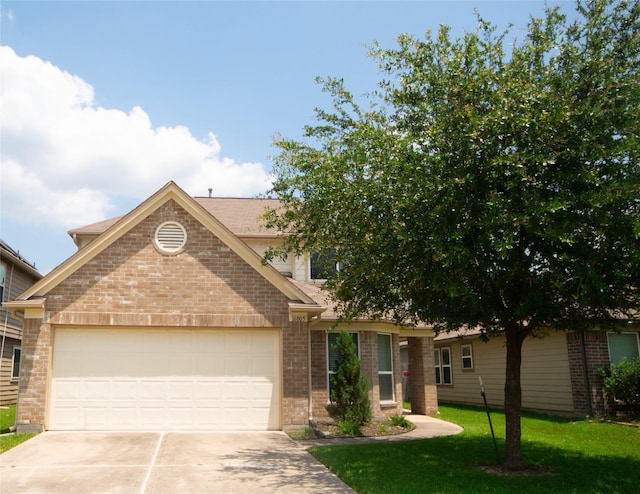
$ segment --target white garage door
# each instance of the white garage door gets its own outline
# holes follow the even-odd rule
[[[54,339],[49,426],[51,430],[259,430],[280,429],[279,333],[274,330],[255,330],[69,329],[57,328]]]

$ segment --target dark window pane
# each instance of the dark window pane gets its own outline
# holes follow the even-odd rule
[[[448,348],[444,348],[440,350],[442,351],[442,365],[444,366],[446,365],[450,365],[450,351]]]
[[[321,254],[317,253],[311,254],[310,262],[311,266],[311,279],[326,279],[337,272],[337,265],[335,260],[336,254],[334,249],[328,253]]]
[[[21,349],[17,348],[14,348],[13,364],[12,377],[12,378],[16,378],[19,377],[20,365]]]
[[[452,384],[451,369],[450,367],[443,367],[443,375],[444,379],[443,383],[446,384]]]
[[[619,363],[623,358],[632,359],[638,356],[638,336],[634,333],[608,333],[608,339],[610,359],[611,363]]]
[[[378,359],[379,371],[392,371],[391,343],[391,336],[383,334],[378,334]]]
[[[379,379],[380,401],[389,401],[393,400],[393,376],[390,374],[379,374]]]

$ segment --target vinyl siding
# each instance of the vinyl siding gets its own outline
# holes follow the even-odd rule
[[[483,404],[479,383],[479,376],[483,379],[487,400],[490,406],[502,407],[504,403],[504,390],[506,355],[503,338],[495,338],[486,343],[476,338],[462,341],[436,342],[435,347],[451,347],[452,363],[453,385],[438,385],[438,399],[442,402],[466,403],[479,405]],[[555,331],[543,339],[527,339],[523,346],[522,377],[522,388],[523,394],[522,405],[525,409],[564,414],[574,412],[565,332]],[[473,351],[473,362],[474,366],[473,370],[462,369],[461,348],[462,344],[471,344]]]
[[[20,347],[20,341],[12,338],[7,338],[4,343],[4,347],[0,361],[0,382],[2,383],[0,386],[0,406],[4,406],[14,404],[17,402],[18,383],[17,379],[12,380],[11,375],[12,371],[12,367],[14,347]]]
[[[7,264],[7,268],[3,298],[3,302],[14,300],[22,293],[34,284],[38,279],[21,269],[19,265],[15,265],[12,270],[11,261],[3,256],[2,259]],[[3,332],[6,325],[6,336],[20,339],[21,334],[21,328],[22,322],[14,318],[9,310],[2,308],[0,310],[0,322]]]
[[[0,406],[15,404],[17,400],[18,384],[18,379],[11,379],[14,347],[21,346],[22,330],[22,321],[14,318],[11,311],[0,307],[0,338],[4,339],[0,361]],[[20,294],[32,286],[40,277],[3,249],[1,259],[6,265],[6,271],[3,298],[3,302],[15,300]]]
[[[249,239],[245,238],[244,240],[247,244],[250,247],[259,255],[263,257],[267,249],[278,245],[278,241],[272,241],[257,239]],[[278,271],[283,274],[290,273],[293,277],[294,267],[292,260],[292,256],[288,255],[287,259],[283,260],[278,257],[274,258],[269,264],[273,266]]]

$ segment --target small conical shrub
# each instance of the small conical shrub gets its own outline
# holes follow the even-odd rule
[[[331,402],[327,407],[330,416],[338,422],[352,422],[359,425],[364,425],[371,421],[371,411],[369,397],[369,383],[361,371],[361,363],[358,357],[355,344],[350,334],[343,330],[338,336],[336,341],[332,348],[336,355],[336,373],[330,376],[331,382],[331,391],[330,398]]]

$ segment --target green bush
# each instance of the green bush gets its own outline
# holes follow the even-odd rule
[[[350,334],[343,330],[338,336],[332,348],[336,354],[336,373],[331,376],[331,391],[330,398],[331,402],[327,407],[328,414],[337,422],[353,422],[358,425],[363,425],[371,422],[371,416],[370,402],[368,394],[370,385],[361,371],[361,363],[358,357],[355,344]]]
[[[340,421],[337,424],[338,429],[344,434],[352,436],[362,436],[362,432],[359,424],[355,422],[348,420]]]
[[[404,416],[400,415],[395,415],[390,417],[389,416],[389,421],[395,426],[399,426],[403,428],[409,428],[411,424],[410,423]]]
[[[611,364],[609,372],[602,372],[605,391],[616,400],[621,402],[627,405],[629,414],[633,417],[640,417],[640,356],[630,360],[624,358],[618,363]]]

